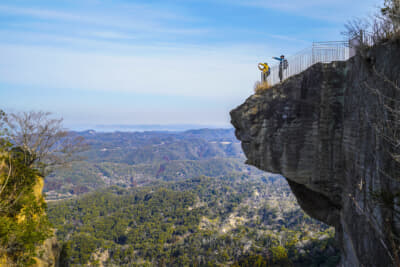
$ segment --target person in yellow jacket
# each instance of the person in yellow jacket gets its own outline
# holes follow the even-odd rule
[[[264,62],[266,63],[259,63],[258,66],[259,70],[262,71],[262,82],[266,82],[267,80],[267,78],[270,74],[270,68],[268,64],[268,63]]]

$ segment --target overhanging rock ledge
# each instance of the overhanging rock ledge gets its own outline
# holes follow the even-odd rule
[[[231,122],[236,129],[236,136],[242,143],[243,150],[247,157],[247,163],[269,172],[282,174],[287,180],[301,207],[311,216],[335,227],[337,239],[343,252],[341,266],[393,266],[395,261],[393,233],[400,233],[400,220],[394,213],[397,208],[380,205],[372,196],[372,192],[385,192],[391,196],[400,192],[400,182],[385,174],[400,173],[399,165],[393,162],[388,151],[394,150],[377,129],[380,123],[388,120],[389,113],[382,111],[381,99],[377,97],[377,93],[400,104],[400,91],[394,87],[400,83],[400,41],[392,41],[372,48],[363,55],[358,55],[345,62],[335,62],[328,64],[318,63],[301,73],[261,93],[250,96],[242,105],[231,111]],[[391,109],[400,110],[399,105],[392,104]]]

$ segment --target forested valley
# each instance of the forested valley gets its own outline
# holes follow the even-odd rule
[[[334,239],[333,229],[309,217],[301,210],[283,177],[263,172],[244,164],[245,159],[232,130],[214,130],[204,129],[181,132],[143,132],[129,133],[125,132],[103,133],[88,131],[77,133],[87,140],[90,148],[82,153],[83,159],[55,172],[46,179],[45,190],[49,217],[61,246],[61,266],[89,265],[94,266],[336,266],[340,258]]]

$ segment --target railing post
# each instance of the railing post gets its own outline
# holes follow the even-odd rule
[[[364,31],[362,30],[360,30],[360,44],[363,45],[364,43]]]
[[[315,58],[314,55],[315,57],[314,52],[314,41],[312,44],[312,61],[311,63],[313,66]]]
[[[355,38],[349,40],[349,56],[350,58],[356,55],[357,48],[360,46],[360,40],[362,40],[356,37],[353,37]]]

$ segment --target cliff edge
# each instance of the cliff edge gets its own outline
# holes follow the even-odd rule
[[[346,62],[335,62],[328,64],[318,63],[301,73],[261,93],[250,96],[243,104],[231,111],[231,121],[236,129],[236,136],[242,143],[243,150],[247,157],[247,163],[265,171],[282,174],[287,180],[301,207],[311,216],[335,227],[337,239],[342,250],[342,266],[392,266],[398,264],[398,238],[400,231],[399,211],[400,179],[400,166],[396,158],[399,152],[398,139],[400,130],[400,124],[397,116],[400,112],[400,40],[381,44],[365,50]]]

